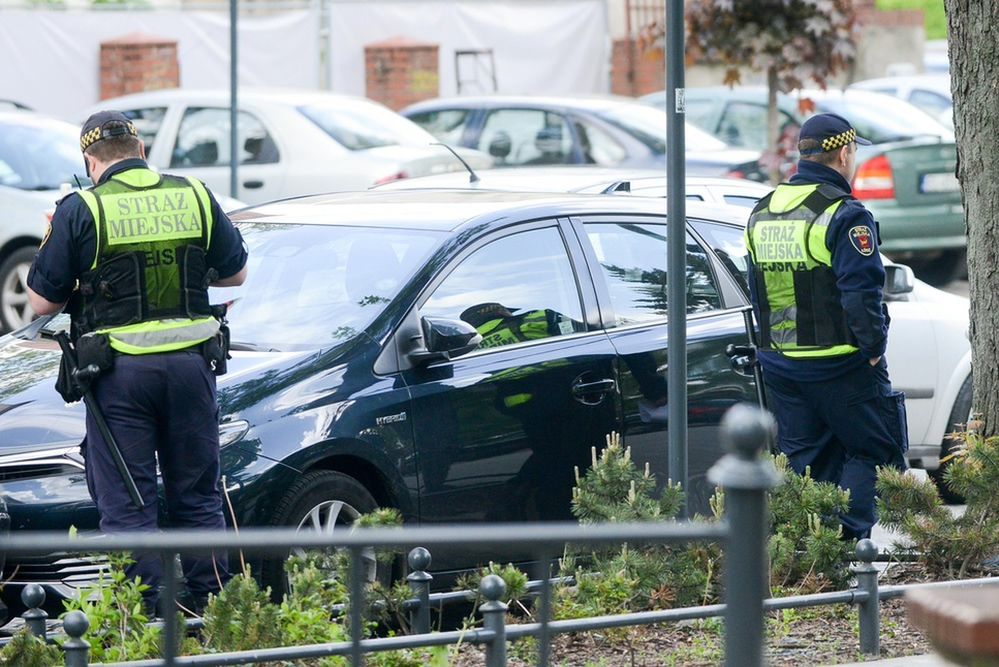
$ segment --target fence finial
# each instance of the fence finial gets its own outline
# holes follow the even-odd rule
[[[29,632],[42,640],[46,640],[46,621],[49,615],[41,608],[45,601],[46,595],[43,587],[37,584],[29,584],[21,591],[21,600],[27,609],[22,615]]]
[[[64,658],[66,667],[86,667],[89,663],[89,643],[81,637],[89,630],[89,619],[82,611],[76,610],[67,614],[63,621],[63,629],[70,638],[63,643]]]

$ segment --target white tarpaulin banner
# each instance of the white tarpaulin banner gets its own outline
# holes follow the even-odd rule
[[[227,12],[165,10],[133,11],[106,10],[82,11],[11,10],[0,10],[0,99],[13,99],[47,113],[78,122],[81,111],[99,101],[100,71],[100,42],[137,32],[177,41],[181,86],[189,88],[228,88],[230,72],[229,41],[229,18]],[[238,77],[241,85],[319,88],[320,81],[319,30],[318,11],[293,10],[262,16],[240,16],[238,22]]]
[[[454,50],[492,49],[496,65],[497,92],[535,94],[603,93],[609,92],[609,41],[605,0],[333,0],[330,9],[331,88],[338,93],[365,95],[364,46],[398,37],[439,45],[441,96],[457,93]],[[491,92],[491,80],[480,74],[479,82],[488,82],[488,88],[468,91],[482,93]],[[462,65],[462,78],[470,78]]]

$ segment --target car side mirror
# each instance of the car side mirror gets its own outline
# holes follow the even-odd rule
[[[915,281],[914,273],[909,266],[897,264],[889,264],[885,266],[886,277],[885,275],[884,295],[889,298],[901,296],[913,292]]]
[[[501,159],[505,159],[510,153],[512,149],[512,143],[508,134],[502,131],[497,133],[489,143],[488,151],[491,156]]]
[[[447,361],[475,350],[483,338],[476,329],[465,321],[431,317],[421,317],[421,326],[425,349],[412,351],[409,355],[414,364],[421,365],[440,360]]]

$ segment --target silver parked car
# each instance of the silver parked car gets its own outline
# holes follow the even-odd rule
[[[213,192],[227,194],[250,204],[299,195],[362,189],[378,183],[464,168],[444,147],[432,145],[438,140],[411,122],[375,101],[320,91],[247,89],[240,92],[238,125],[239,161],[237,193],[230,192],[230,116],[228,91],[174,89],[142,93],[106,100],[85,112],[82,117],[100,109],[119,109],[132,119],[145,142],[148,161],[152,167],[178,175],[193,176],[205,182]],[[461,149],[462,156],[477,168],[488,167],[493,162],[485,153]]]

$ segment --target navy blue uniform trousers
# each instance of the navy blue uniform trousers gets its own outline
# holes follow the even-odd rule
[[[884,357],[876,366],[864,363],[840,376],[820,381],[796,381],[773,373],[764,375],[769,404],[778,421],[778,444],[780,451],[786,454],[794,471],[804,476],[807,467],[813,479],[836,483],[842,488],[851,491],[849,512],[841,518],[845,537],[867,538],[875,521],[875,487],[877,466],[907,467],[905,453],[908,447],[904,394],[892,390]]]
[[[91,414],[87,414],[86,467],[88,486],[99,513],[102,532],[157,531],[158,521],[157,461],[162,476],[167,516],[171,526],[195,529],[225,530],[220,484],[218,413],[215,378],[198,348],[169,353],[141,355],[116,355],[113,368],[100,375],[91,388],[146,505],[139,511],[132,502],[108,448]],[[198,598],[217,591],[227,578],[225,554],[205,553],[182,555],[181,561],[189,593]],[[145,600],[155,605],[164,567],[159,556],[138,555],[128,574],[151,586]]]

